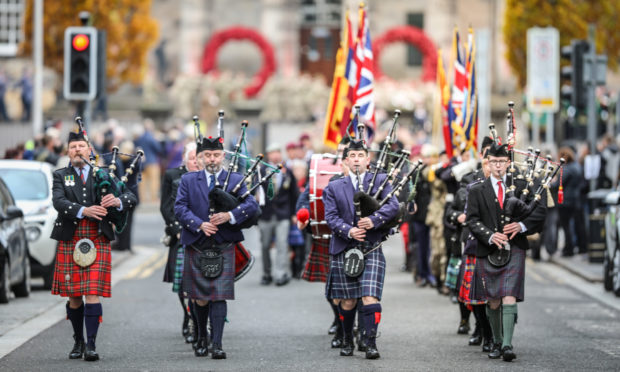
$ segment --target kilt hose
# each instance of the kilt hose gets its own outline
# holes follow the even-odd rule
[[[507,296],[514,296],[518,302],[524,301],[525,260],[525,251],[514,246],[511,252],[511,258],[507,265],[500,267],[496,267],[490,264],[486,257],[478,257],[476,261],[475,274],[476,281],[475,286],[475,292],[472,297],[474,299],[500,299]]]
[[[172,291],[176,293],[180,291],[182,287],[182,282],[184,265],[185,245],[180,245],[177,251],[173,281]]]
[[[71,241],[59,241],[52,287],[52,294],[59,295],[63,297],[77,297],[87,295],[94,295],[106,297],[111,297],[111,245],[109,240],[102,234],[98,234],[99,223],[83,217],[80,221]],[[76,264],[73,259],[74,248],[77,241],[84,238],[88,238],[92,240],[97,250],[97,256],[94,262],[87,267],[82,267]]]
[[[171,239],[171,243],[168,249],[168,255],[166,264],[164,270],[163,282],[173,283],[174,279],[175,268],[176,268],[177,255],[179,248],[181,245],[179,239],[173,238],[175,239]]]
[[[384,282],[386,262],[381,247],[364,256],[365,267],[363,272],[358,278],[353,278],[346,276],[344,269],[344,263],[345,251],[333,256],[330,265],[330,270],[326,287],[326,297],[329,299],[358,299],[365,296],[372,296],[381,299]]]
[[[230,243],[226,248],[222,249],[223,263],[223,270],[221,275],[214,279],[208,279],[201,273],[199,264],[200,252],[196,248],[189,246],[185,246],[184,265],[182,279],[182,288],[184,297],[197,300],[211,301],[234,300],[235,257],[234,251],[235,243]]]
[[[302,279],[311,282],[326,282],[329,274],[330,261],[329,252],[329,248],[330,240],[326,239],[312,239],[312,244],[310,252],[306,261],[306,264],[302,274]]]
[[[476,291],[475,284],[475,277],[476,255],[465,255],[465,260],[460,269],[459,276],[459,282],[460,280],[458,301],[466,305],[475,305],[486,304],[485,294],[481,293],[477,299],[473,296]]]

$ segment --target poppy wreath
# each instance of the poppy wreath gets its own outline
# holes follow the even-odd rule
[[[416,46],[423,55],[423,69],[421,78],[424,82],[436,80],[437,58],[437,50],[435,44],[426,35],[421,29],[411,26],[399,26],[388,30],[383,34],[373,41],[374,71],[374,75],[377,80],[385,77],[380,67],[380,55],[384,47],[392,43],[399,42],[404,42]]]
[[[201,69],[203,73],[207,73],[211,71],[217,70],[217,53],[222,46],[229,41],[236,40],[243,40],[251,42],[258,47],[263,57],[263,64],[261,69],[252,78],[250,84],[244,87],[244,92],[247,97],[253,97],[258,94],[266,82],[276,70],[276,63],[274,50],[271,44],[258,32],[249,28],[239,26],[235,26],[217,32],[213,35],[205,46],[203,56],[201,63]]]

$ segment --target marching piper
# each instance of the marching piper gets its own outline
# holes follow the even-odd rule
[[[121,229],[127,212],[136,205],[137,200],[134,194],[127,190],[117,195],[110,193],[105,194],[98,179],[101,175],[94,172],[93,167],[86,159],[92,151],[85,133],[81,127],[79,132],[70,132],[68,140],[68,155],[71,163],[66,167],[56,170],[53,175],[52,199],[54,208],[59,212],[50,238],[59,241],[56,256],[52,294],[70,298],[66,306],[67,318],[72,322],[74,345],[69,355],[70,360],[83,358],[87,361],[95,361],[100,358],[96,350],[96,340],[99,324],[102,320],[102,307],[99,297],[111,297],[111,248],[110,241],[114,239],[114,228]],[[83,333],[84,323],[86,328],[87,339],[85,344]]]
[[[195,355],[200,357],[208,355],[207,318],[209,318],[212,326],[212,359],[226,359],[226,354],[222,348],[222,340],[227,311],[227,300],[234,300],[234,288],[235,266],[234,244],[244,239],[242,232],[236,227],[256,215],[259,206],[253,196],[247,194],[235,208],[227,212],[218,212],[210,211],[211,201],[209,195],[213,189],[229,181],[224,190],[237,198],[245,194],[247,190],[241,174],[231,173],[221,168],[224,157],[222,137],[212,138],[204,138],[198,145],[197,154],[199,165],[205,170],[187,173],[182,176],[175,204],[175,215],[183,229],[181,233],[181,244],[185,245],[185,261],[182,284],[183,295],[195,301],[195,312],[198,329],[198,338]],[[237,189],[233,194],[232,189]]]

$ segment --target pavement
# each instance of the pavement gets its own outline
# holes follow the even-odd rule
[[[597,283],[603,283],[603,267],[602,263],[595,263],[589,262],[587,254],[576,255],[569,257],[563,257],[557,254],[549,258],[550,262],[551,262],[590,282]]]

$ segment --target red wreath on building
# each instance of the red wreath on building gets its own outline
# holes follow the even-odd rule
[[[380,55],[383,49],[389,44],[397,42],[404,42],[416,46],[423,55],[423,63],[422,82],[433,81],[436,79],[437,62],[437,53],[435,44],[431,41],[421,29],[411,26],[399,26],[388,30],[373,42],[374,70],[374,77],[378,80],[385,77],[380,67]]]
[[[235,40],[243,40],[250,41],[258,47],[263,57],[263,64],[261,69],[252,78],[251,83],[244,88],[245,96],[252,97],[258,94],[266,82],[276,70],[276,63],[274,50],[271,44],[258,32],[252,29],[240,26],[235,26],[217,32],[213,35],[205,46],[201,66],[202,73],[206,73],[217,70],[217,54],[219,50],[225,43]]]

